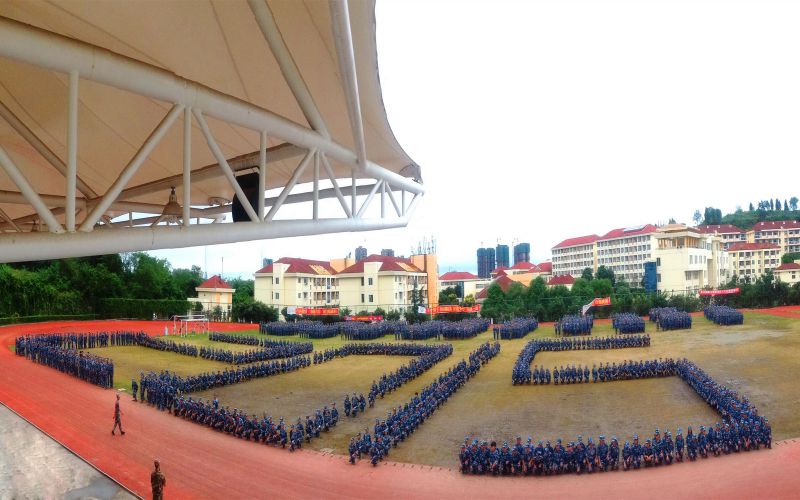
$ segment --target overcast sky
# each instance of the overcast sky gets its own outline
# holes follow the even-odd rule
[[[422,237],[436,236],[441,270],[476,270],[476,247],[517,240],[530,243],[533,262],[550,259],[550,248],[567,237],[606,232],[613,228],[676,220],[690,223],[693,211],[711,205],[728,212],[763,198],[800,196],[800,2],[723,1],[537,2],[395,1],[377,0],[377,32],[380,75],[389,120],[400,144],[421,167],[427,192],[408,228],[388,231],[319,236],[151,252],[169,259],[175,268],[198,264],[212,274],[221,271],[223,256],[225,275],[254,273],[263,258],[289,256],[323,259],[341,257],[363,244],[373,254],[388,246],[405,255]]]

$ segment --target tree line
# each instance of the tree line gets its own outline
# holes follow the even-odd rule
[[[693,220],[696,225],[709,225],[730,224],[745,230],[750,230],[757,222],[787,220],[800,220],[800,212],[798,208],[798,197],[794,196],[788,199],[784,198],[783,202],[778,198],[761,200],[755,203],[750,202],[747,210],[743,210],[741,206],[737,206],[734,213],[723,215],[720,209],[713,207],[706,207],[702,214],[699,209],[694,212]]]
[[[54,319],[67,316],[152,319],[153,313],[163,318],[176,314],[184,314],[192,308],[186,298],[197,296],[195,288],[205,281],[200,267],[173,268],[167,260],[154,257],[145,253],[131,253],[0,265],[0,318],[33,320]],[[232,319],[246,321],[277,318],[277,310],[253,300],[253,280],[234,279],[229,282],[235,290],[232,307]],[[217,311],[216,319],[222,318],[222,311]]]
[[[651,308],[672,306],[682,311],[691,312],[699,311],[712,302],[726,304],[739,308],[760,308],[800,304],[800,283],[791,286],[776,280],[770,271],[751,283],[742,282],[734,278],[722,288],[740,288],[739,295],[721,296],[712,298],[680,293],[669,294],[663,292],[649,293],[639,288],[631,288],[626,282],[617,282],[612,278],[593,278],[590,270],[575,280],[571,290],[564,286],[547,287],[544,280],[540,277],[533,280],[527,288],[518,283],[512,283],[506,292],[496,283],[490,286],[481,310],[481,317],[492,318],[497,322],[506,321],[516,317],[535,317],[541,321],[556,321],[567,314],[580,314],[582,306],[599,297],[611,297],[611,306],[598,308],[591,312],[597,317],[608,317],[614,313],[631,312],[644,317]]]

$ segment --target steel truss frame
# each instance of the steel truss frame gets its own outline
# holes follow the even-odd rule
[[[425,189],[419,181],[402,176],[367,160],[347,0],[330,1],[332,26],[356,152],[334,142],[287,48],[267,3],[263,0],[248,0],[249,6],[293,94],[312,128],[307,128],[274,113],[147,64],[80,41],[0,17],[0,56],[69,75],[66,162],[62,160],[1,101],[0,116],[66,179],[66,196],[40,195],[0,144],[0,166],[20,191],[0,191],[0,203],[26,204],[35,212],[13,220],[0,208],[0,262],[24,261],[132,251],[182,247],[339,232],[375,230],[406,226]],[[105,193],[96,193],[77,175],[79,82],[83,78],[173,105]],[[180,115],[183,119],[183,173],[129,188],[129,181]],[[216,225],[231,208],[230,202],[204,207],[191,207],[191,183],[218,177],[225,177],[251,221]],[[204,116],[259,132],[260,150],[231,159],[225,158]],[[167,190],[181,185],[183,202],[180,225],[165,225],[161,205],[129,201],[134,197]],[[266,198],[267,163],[302,156],[302,160],[277,197]],[[217,163],[191,170],[191,127],[194,119]],[[252,205],[236,180],[236,172],[255,168],[259,172],[258,205]],[[311,219],[275,220],[275,215],[284,204],[311,202]],[[320,217],[319,200],[336,197],[345,217]],[[331,166],[331,159],[351,168],[350,185],[341,186]],[[313,169],[311,192],[292,193],[304,172]],[[364,217],[375,196],[380,196],[380,218]],[[128,213],[127,221],[111,221],[111,213]],[[268,135],[285,142],[268,149]],[[320,180],[329,180],[332,188],[320,189]],[[361,179],[374,179],[374,184],[356,184]],[[41,221],[48,231],[35,231]],[[385,209],[387,197],[395,213]],[[134,219],[134,212],[152,216]],[[356,198],[365,196],[359,207]]]

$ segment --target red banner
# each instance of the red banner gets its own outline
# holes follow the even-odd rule
[[[296,315],[320,316],[329,315],[339,315],[339,308],[307,308],[297,307],[295,311]]]
[[[480,305],[477,304],[472,306],[446,305],[437,306],[430,308],[428,308],[428,312],[433,315],[445,313],[475,313],[480,311]]]
[[[700,290],[699,293],[700,296],[713,296],[724,295],[737,294],[740,292],[740,288],[736,288],[719,290]]]
[[[609,297],[605,297],[603,298],[596,298],[592,301],[591,305],[594,306],[610,306],[611,304],[611,298]]]
[[[348,316],[344,319],[347,321],[363,321],[367,322],[382,321],[384,316],[380,315],[369,315],[367,316]]]

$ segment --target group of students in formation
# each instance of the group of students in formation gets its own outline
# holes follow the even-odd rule
[[[413,396],[409,402],[390,411],[384,420],[375,419],[374,436],[367,430],[351,438],[348,449],[351,464],[367,456],[373,466],[387,456],[391,448],[396,446],[408,437],[461,387],[480,370],[482,366],[494,357],[500,352],[500,343],[484,343],[470,354],[467,361],[463,360],[438,377],[435,381]]]
[[[538,328],[539,324],[537,318],[516,318],[501,324],[495,324],[493,327],[493,335],[495,340],[508,340],[522,338],[534,331]]]
[[[582,338],[535,339],[527,343],[520,353],[512,370],[512,384],[516,385],[521,384],[536,383],[535,373],[531,369],[531,363],[538,352],[543,351],[595,350],[602,349],[612,349],[646,347],[650,346],[650,337],[646,335],[627,335],[621,336]],[[541,369],[538,383],[549,383],[549,377],[553,377],[560,383],[570,383],[576,381],[578,374],[575,368],[573,377],[569,374],[564,375],[563,366],[561,370],[554,369],[551,375],[548,369],[544,369],[544,379],[541,378]],[[588,382],[588,374],[582,369],[580,376],[585,376]],[[604,369],[606,377],[610,376],[609,372]]]

